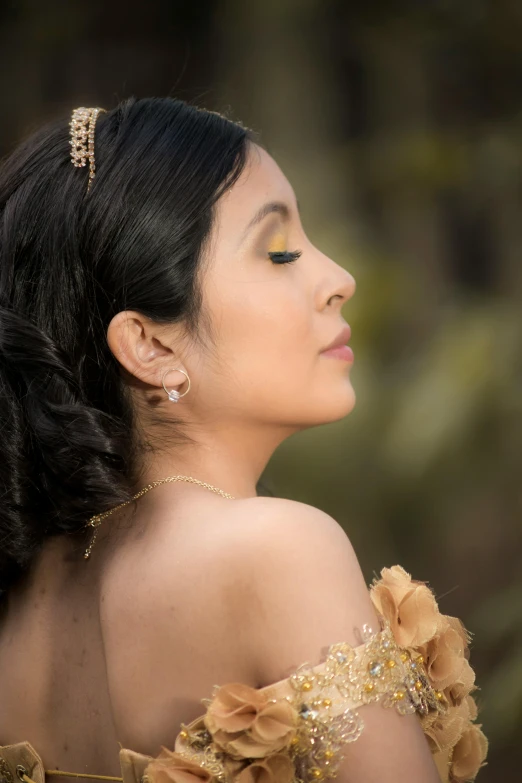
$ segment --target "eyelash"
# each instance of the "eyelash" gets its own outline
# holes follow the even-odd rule
[[[302,250],[295,250],[297,251],[268,252],[268,256],[269,256],[273,263],[279,264],[283,264],[295,262],[302,254]]]

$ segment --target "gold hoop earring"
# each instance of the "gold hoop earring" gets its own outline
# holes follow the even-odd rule
[[[164,382],[164,377],[170,372],[174,369],[169,369],[164,372],[162,378],[162,385],[170,401],[174,402],[178,402],[180,398],[184,396],[189,392],[191,383],[188,374],[184,371],[178,368],[173,368],[182,373],[186,376],[188,382],[188,386],[185,392],[181,393],[174,389],[170,390],[170,391],[166,389]]]

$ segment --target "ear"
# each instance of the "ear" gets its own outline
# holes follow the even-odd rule
[[[110,350],[118,361],[131,375],[148,385],[162,387],[162,377],[169,369],[168,382],[170,387],[181,386],[186,380],[186,376],[179,372],[174,372],[178,368],[185,369],[171,346],[173,335],[166,331],[165,326],[157,324],[136,311],[127,310],[118,312],[112,319],[107,329],[107,340]]]

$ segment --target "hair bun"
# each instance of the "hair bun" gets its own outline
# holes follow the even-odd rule
[[[0,508],[0,540],[8,543],[0,549],[0,593],[12,580],[13,575],[27,566],[47,535],[70,533],[83,529],[89,516],[104,506],[108,507],[129,499],[131,491],[121,488],[121,470],[125,468],[124,452],[127,444],[116,422],[103,411],[92,408],[83,400],[80,384],[64,352],[42,330],[11,308],[0,304],[0,419],[2,426],[3,455],[0,464],[0,490],[2,497]]]
[[[47,536],[82,531],[90,517],[131,499],[141,468],[140,454],[161,446],[165,434],[171,443],[184,438],[180,424],[165,420],[166,432],[159,432],[162,418],[143,419],[107,341],[107,329],[116,312],[133,309],[161,324],[183,323],[193,336],[199,336],[202,295],[199,284],[199,263],[212,226],[213,208],[222,193],[238,179],[247,161],[249,135],[246,129],[222,116],[171,98],[129,98],[110,109],[96,128],[96,178],[86,200],[86,178],[71,164],[69,115],[46,124],[19,145],[0,165],[0,491],[0,593],[28,566]],[[87,536],[78,537],[78,556],[82,558]]]
[[[34,380],[43,380],[49,377],[49,373],[58,373],[71,385],[75,384],[74,375],[66,365],[61,351],[46,334],[23,315],[19,314],[15,310],[0,303],[0,362],[3,369],[12,369],[29,384]]]

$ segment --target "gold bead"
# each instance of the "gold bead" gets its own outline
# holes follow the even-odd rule
[[[364,685],[364,688],[365,692],[369,693],[373,691],[374,689],[374,684],[370,682],[366,682]]]
[[[423,686],[421,681],[419,680],[415,682],[415,688],[417,691],[421,691]]]
[[[402,662],[406,662],[408,661],[410,656],[409,655],[407,652],[403,652],[400,654],[400,658]]]
[[[304,691],[310,691],[312,688],[313,687],[311,682],[307,681],[306,681],[302,684],[301,689]]]
[[[436,696],[437,700],[442,701],[444,698],[444,694],[440,691],[435,691],[435,698]]]
[[[296,735],[294,735],[291,740],[290,743],[290,745],[295,746],[299,744],[299,737]]]
[[[393,699],[399,701],[403,699],[404,699],[405,693],[404,691],[398,690],[399,691],[395,691],[393,695]]]
[[[310,772],[313,778],[318,779],[316,780],[322,779],[323,775],[323,771],[319,768],[318,767],[314,767],[312,768],[311,768]]]
[[[323,705],[326,707],[330,707],[332,703],[331,699],[327,698],[323,699]]]
[[[420,655],[416,658],[416,662],[420,664],[423,664],[425,659],[424,660],[424,656]]]
[[[334,751],[330,749],[326,749],[324,752],[324,757],[328,759],[330,759],[334,757],[335,755]]]
[[[396,665],[396,664],[395,660],[391,659],[390,659],[386,661],[386,667],[390,669],[394,668]]]
[[[179,733],[179,737],[183,739],[187,739],[188,737],[189,736],[187,731],[185,730],[181,730]]]

